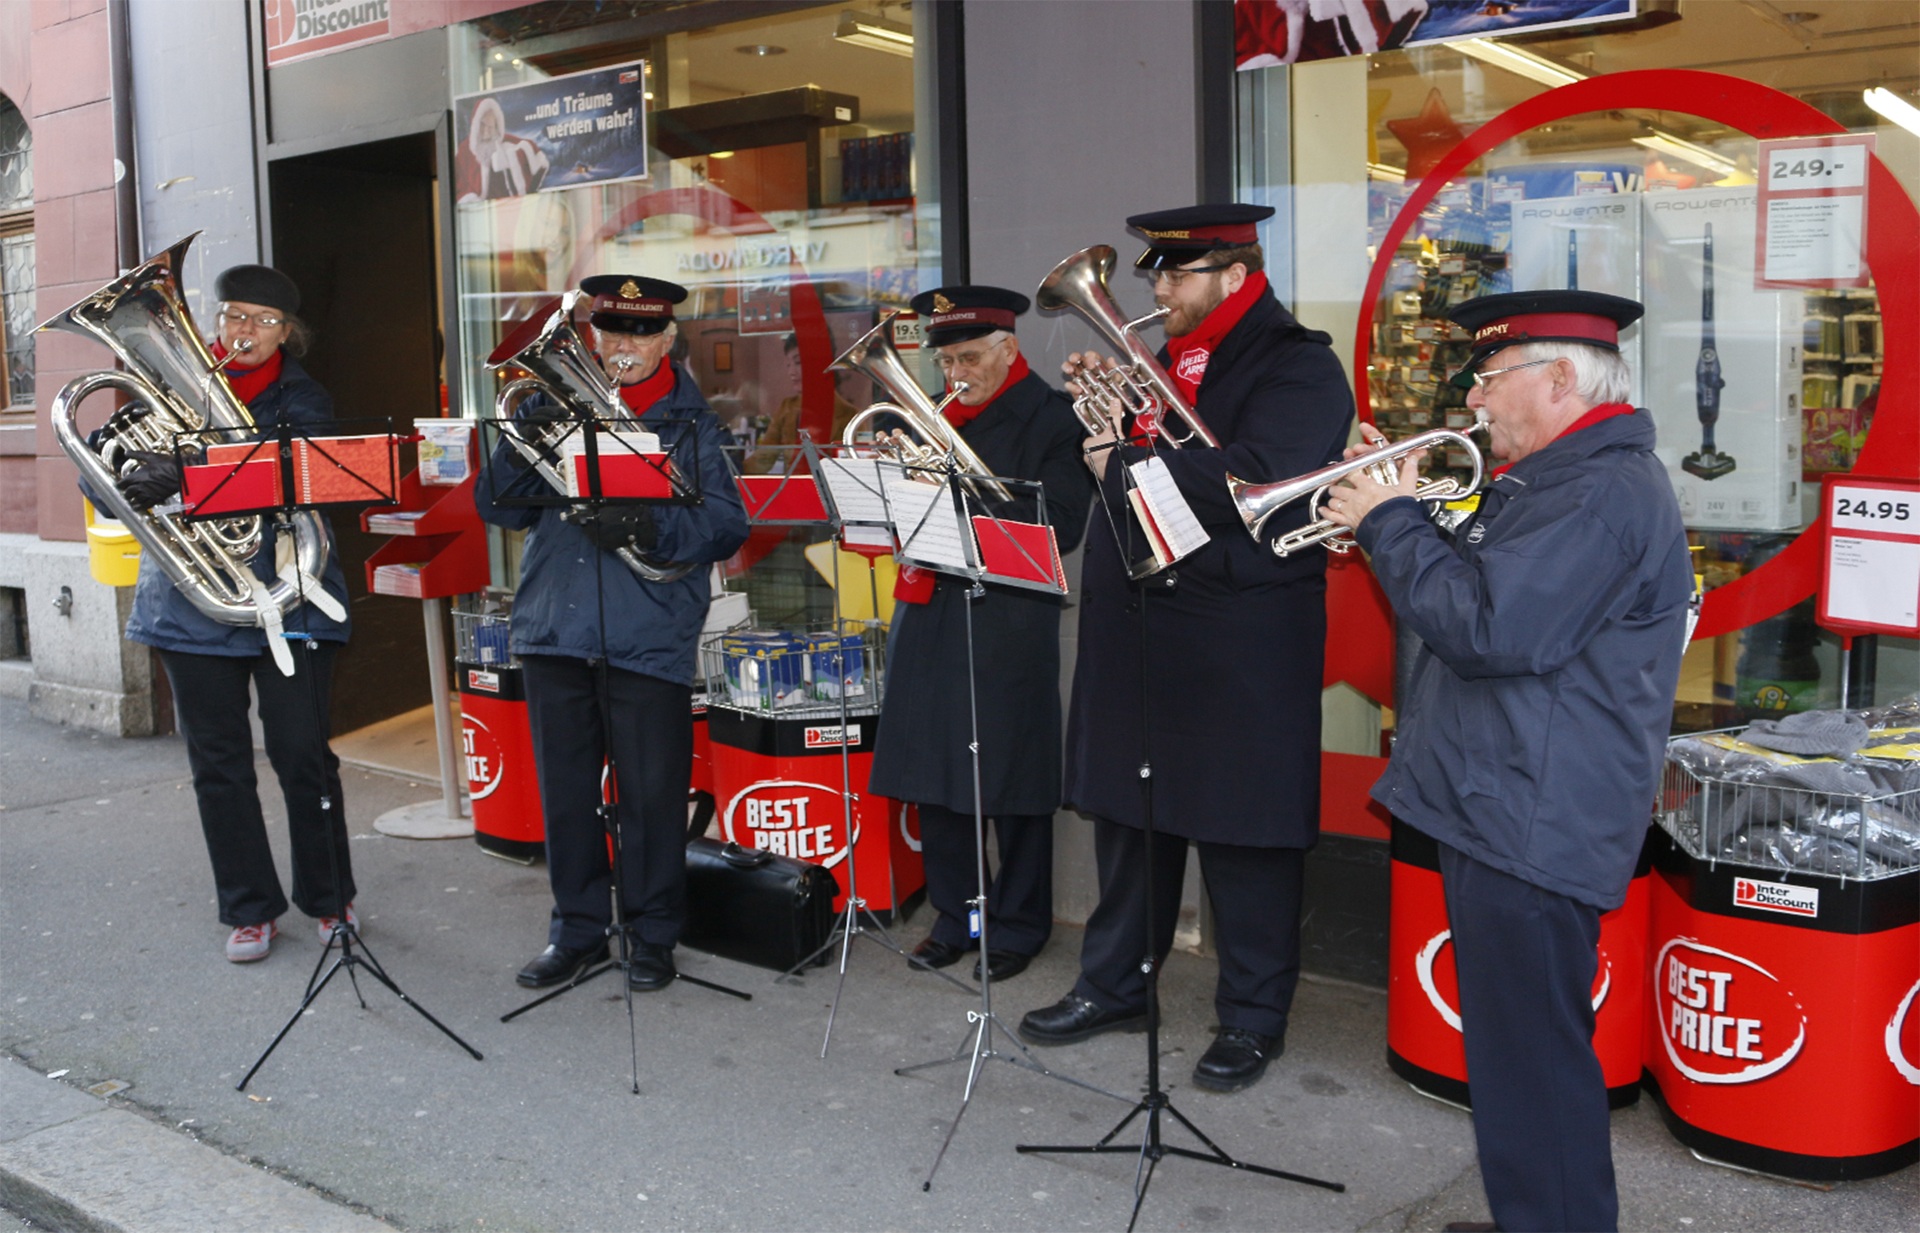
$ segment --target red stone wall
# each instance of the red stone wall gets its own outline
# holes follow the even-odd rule
[[[39,317],[45,321],[117,275],[113,146],[106,0],[32,0],[31,60],[34,86],[29,117],[34,130],[36,252]],[[48,407],[59,387],[76,375],[110,366],[113,358],[103,347],[66,332],[40,333],[37,342],[37,531],[42,539],[83,540],[82,508],[72,465],[61,452],[50,428]],[[98,396],[87,404],[90,422],[104,420],[110,400]]]

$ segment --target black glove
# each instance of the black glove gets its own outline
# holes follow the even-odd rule
[[[139,464],[118,478],[115,485],[135,508],[143,512],[179,493],[182,482],[180,463],[171,455],[137,450],[128,452]]]
[[[651,551],[657,545],[658,533],[651,509],[645,506],[601,507],[598,515],[582,522],[582,528],[596,547],[608,552],[628,547],[641,552]]]

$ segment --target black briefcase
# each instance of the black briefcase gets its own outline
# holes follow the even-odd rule
[[[688,914],[682,940],[690,947],[749,964],[779,971],[791,969],[824,945],[835,923],[833,902],[840,888],[828,869],[784,856],[699,837],[686,846]],[[822,952],[809,966],[823,966],[830,957]]]

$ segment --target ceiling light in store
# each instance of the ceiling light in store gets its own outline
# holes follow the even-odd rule
[[[1471,57],[1551,87],[1563,86],[1586,79],[1588,74],[1566,67],[1532,53],[1489,40],[1476,38],[1451,43],[1452,47]]]
[[[1920,110],[1896,94],[1882,87],[1875,87],[1864,91],[1863,98],[1867,106],[1889,121],[1920,136]]]
[[[787,49],[781,46],[761,43],[741,46],[734,49],[740,54],[758,57],[771,57],[786,54]]]
[[[716,151],[709,154],[709,158],[717,160],[722,160],[734,157],[735,151]]]
[[[914,39],[910,26],[879,16],[847,10],[842,13],[834,38],[840,42],[911,58],[914,48]]]
[[[1713,172],[1720,177],[1732,176],[1738,168],[1735,162],[1704,147],[1657,130],[1649,135],[1633,137],[1634,143],[1663,155],[1678,158]]]
[[[1391,165],[1380,163],[1369,163],[1367,166],[1370,179],[1395,183],[1404,183],[1406,173],[1402,169]]]

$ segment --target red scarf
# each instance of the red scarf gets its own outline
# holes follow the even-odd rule
[[[238,398],[244,403],[249,405],[267,388],[280,378],[284,361],[284,352],[277,348],[266,360],[253,367],[243,366],[237,358],[231,365],[223,365],[228,382]],[[223,343],[216,341],[211,348],[213,357],[224,362],[230,356]]]
[[[675,383],[675,375],[670,361],[662,360],[652,374],[638,382],[619,387],[620,397],[636,418],[642,416],[652,407],[670,393]]]
[[[1269,288],[1263,272],[1254,272],[1244,281],[1242,287],[1213,309],[1191,333],[1167,339],[1170,375],[1190,406],[1194,405],[1211,355],[1218,345]]]
[[[1618,416],[1634,414],[1635,409],[1630,403],[1608,403],[1595,406],[1585,413],[1554,438],[1556,441],[1584,429]],[[1509,462],[1496,467],[1492,474],[1499,475],[1504,473],[1515,463]]]
[[[1004,381],[987,400],[976,406],[967,406],[956,400],[949,402],[943,411],[943,415],[954,428],[964,427],[1013,386],[1030,375],[1030,368],[1024,355],[1017,355]]]

